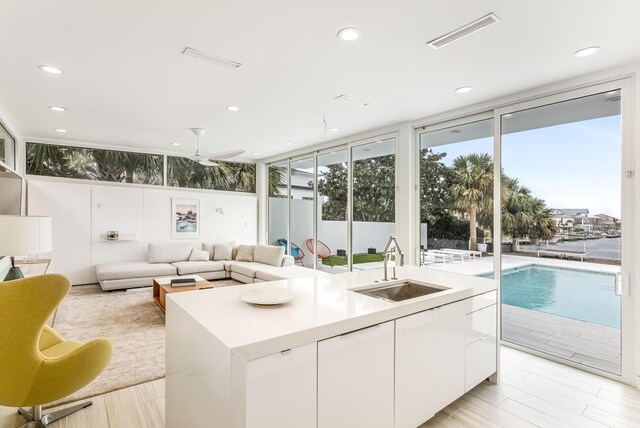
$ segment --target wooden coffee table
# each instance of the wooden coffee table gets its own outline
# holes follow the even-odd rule
[[[215,288],[214,284],[196,275],[190,275],[186,276],[178,276],[162,278],[153,278],[153,298],[156,304],[159,306],[164,314],[166,311],[166,295],[169,293],[189,291],[212,288]],[[196,284],[192,286],[184,286],[172,287],[170,283],[170,279],[181,278],[187,278],[192,277],[196,280]]]

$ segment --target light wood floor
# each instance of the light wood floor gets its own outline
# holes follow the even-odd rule
[[[485,382],[443,410],[419,428],[453,428],[457,427],[476,428],[506,427],[513,428],[544,427],[615,428],[640,427],[640,391],[626,385],[508,348],[502,348],[502,381],[500,385],[492,385]],[[159,380],[94,397],[94,405],[51,426],[54,428],[164,428],[164,380]],[[22,423],[14,408],[0,407],[0,428],[15,428]]]

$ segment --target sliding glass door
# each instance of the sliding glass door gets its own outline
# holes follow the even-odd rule
[[[317,248],[313,248],[317,256],[317,268],[330,273],[340,273],[348,271],[348,211],[348,154],[347,149],[340,149],[317,155]]]
[[[625,160],[622,133],[621,101],[625,95],[620,88],[614,87],[602,91],[555,102],[526,104],[501,113],[502,202],[502,228],[503,248],[501,280],[502,288],[502,340],[600,371],[622,376],[632,354],[625,342],[625,329],[632,328],[626,321],[624,301],[629,301],[625,252],[629,220],[622,195],[630,194],[623,173]]]
[[[308,250],[304,243],[313,242],[313,229],[314,191],[313,187],[314,177],[314,158],[297,159],[290,162],[290,197],[289,201],[290,205],[290,220],[289,235],[290,239],[289,246],[287,253],[294,257],[295,263],[300,266],[314,268],[313,252]]]
[[[268,166],[268,176],[267,180],[268,196],[268,244],[273,245],[278,245],[281,240],[288,241],[289,203],[289,174],[288,161],[283,163],[274,164]]]
[[[268,240],[270,244],[284,246],[288,254],[292,255],[298,265],[331,273],[340,273],[355,269],[370,269],[383,267],[383,250],[390,235],[395,235],[395,178],[396,172],[395,135],[352,143],[348,145],[268,165],[268,186],[269,196],[268,219]]]
[[[493,176],[494,172],[493,149],[493,118],[478,118],[455,123],[445,123],[419,132],[420,210],[420,241],[419,264],[436,268],[450,268],[464,274],[492,276],[493,267],[489,257],[485,263],[465,263],[493,254]]]
[[[395,235],[395,138],[387,138],[352,147],[352,189],[351,193],[352,207],[352,225],[351,229],[352,245],[352,268],[362,270],[383,267],[383,256],[382,252],[390,236]]]

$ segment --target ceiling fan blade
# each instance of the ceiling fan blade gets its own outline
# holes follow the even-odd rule
[[[241,155],[245,151],[241,149],[236,149],[238,150],[234,150],[223,152],[221,152],[215,153],[210,156],[209,155],[209,160],[215,161],[216,160],[220,160],[232,158]]]
[[[207,159],[201,159],[203,160],[199,160],[198,163],[203,166],[211,167],[215,166],[219,166],[219,164],[215,162],[211,161]]]

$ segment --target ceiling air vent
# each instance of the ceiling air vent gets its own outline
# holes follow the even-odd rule
[[[219,58],[207,53],[199,51],[190,47],[186,47],[182,52],[182,54],[198,59],[202,60],[216,64],[220,66],[231,68],[238,68],[243,64],[223,58]]]
[[[351,97],[347,95],[341,94],[341,95],[334,97],[334,100],[353,105],[359,107],[365,107],[369,105],[370,103]]]
[[[499,17],[492,13],[485,16],[449,33],[439,37],[426,44],[436,49],[441,48],[449,44],[473,33],[501,21]]]

